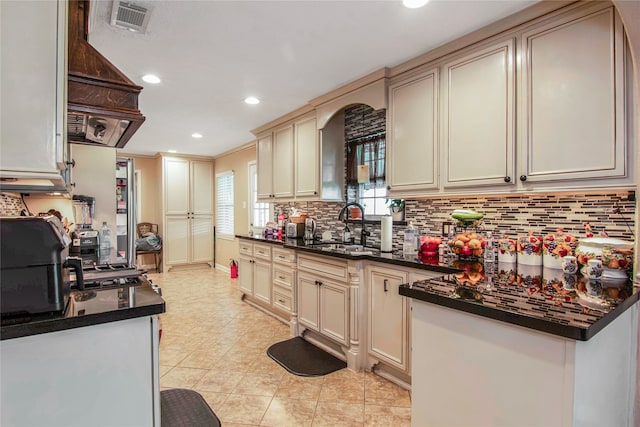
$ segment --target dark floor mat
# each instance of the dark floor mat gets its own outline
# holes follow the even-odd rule
[[[296,375],[312,377],[325,375],[347,367],[346,363],[332,355],[311,344],[300,337],[293,338],[273,345],[266,351],[268,355],[288,371]]]
[[[184,389],[169,389],[160,392],[161,408],[161,425],[164,427],[221,427],[220,421],[216,415],[211,409],[203,397],[198,393],[192,390]]]

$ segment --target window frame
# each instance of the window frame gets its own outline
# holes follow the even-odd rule
[[[272,216],[272,205],[267,202],[259,202],[257,199],[257,161],[253,160],[253,161],[248,162],[248,196],[249,194],[248,219],[249,229],[254,235],[257,229],[259,231],[265,228],[267,223]],[[255,221],[255,209],[266,210],[266,220],[264,225],[254,225]],[[255,205],[263,205],[257,207]]]

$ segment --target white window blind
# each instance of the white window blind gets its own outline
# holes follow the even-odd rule
[[[228,171],[222,173],[216,174],[216,235],[223,236],[233,237],[234,233],[234,175],[233,171]]]
[[[249,224],[251,228],[264,228],[269,220],[271,219],[271,208],[269,203],[257,202],[257,166],[255,161],[251,161],[248,166],[249,174],[249,196],[250,194]]]

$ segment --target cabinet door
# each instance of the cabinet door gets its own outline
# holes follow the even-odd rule
[[[314,331],[319,331],[319,287],[316,279],[312,276],[307,275],[303,273],[298,273],[298,318],[299,322]]]
[[[196,216],[191,219],[191,262],[197,263],[202,262],[212,263],[213,259],[213,223],[212,216]]]
[[[213,215],[213,184],[214,180],[213,171],[213,163],[209,161],[197,161],[191,161],[191,185],[190,189],[191,193],[191,213],[198,215]]]
[[[165,158],[164,163],[165,215],[187,215],[190,211],[189,195],[190,183],[190,169],[188,160],[180,158]]]
[[[348,329],[349,309],[348,305],[349,301],[347,293],[348,287],[330,282],[324,279],[319,279],[320,303],[320,331],[325,335],[343,344],[348,345]]]
[[[514,183],[514,133],[513,40],[508,40],[449,62],[443,66],[443,139],[444,143],[443,152],[444,183],[445,187],[489,185],[506,185],[505,182]]]
[[[374,356],[402,370],[407,370],[408,352],[408,300],[399,294],[399,285],[408,282],[408,273],[380,268],[371,268],[369,275],[369,352]]]
[[[2,113],[0,117],[0,169],[3,175],[16,176],[15,172],[23,172],[26,176],[60,178],[59,170],[63,167],[64,142],[66,130],[62,125],[65,111],[66,59],[66,1],[0,1],[0,37],[2,44],[0,67]]]
[[[319,154],[318,133],[316,123],[316,118],[312,117],[295,123],[295,196],[312,198],[318,196],[319,186]]]
[[[272,135],[268,134],[258,138],[256,143],[257,147],[257,195],[258,199],[269,199],[273,197],[273,144]]]
[[[190,225],[190,220],[185,216],[180,216],[176,217],[167,217],[165,221],[165,227],[163,243],[164,247],[164,259],[166,265],[184,264],[190,262],[189,253],[189,246],[191,230]]]
[[[271,263],[255,260],[254,263],[254,296],[266,303],[271,304],[272,277],[271,274]]]
[[[241,291],[249,295],[253,295],[253,260],[246,258],[239,258],[238,273],[238,286]]]
[[[394,194],[405,191],[432,189],[438,189],[438,128],[437,124],[438,104],[438,69],[433,69],[409,81],[395,84],[389,88],[389,114],[388,119],[389,139],[388,143],[389,181],[390,189]]]
[[[624,115],[624,43],[622,29],[613,7],[586,15],[573,15],[561,21],[539,27],[523,34],[522,41],[522,110],[524,115],[522,124],[520,173],[527,183],[541,181],[624,177],[627,173],[625,166],[626,157]]]
[[[276,198],[293,198],[293,124],[274,131],[273,158],[273,193]]]

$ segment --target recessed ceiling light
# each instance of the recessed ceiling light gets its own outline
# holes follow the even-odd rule
[[[169,153],[177,153],[177,151],[175,150],[168,150]]]
[[[255,105],[260,103],[260,100],[257,98],[252,96],[248,96],[250,97],[245,98],[244,102],[251,105]]]
[[[419,8],[427,4],[429,0],[403,0],[403,5],[408,8]]]
[[[192,138],[199,139],[203,137],[204,136],[200,133],[196,133],[198,132],[191,134]]]
[[[153,84],[157,84],[161,82],[161,80],[158,76],[151,74],[147,74],[142,77],[142,80],[148,83]]]

